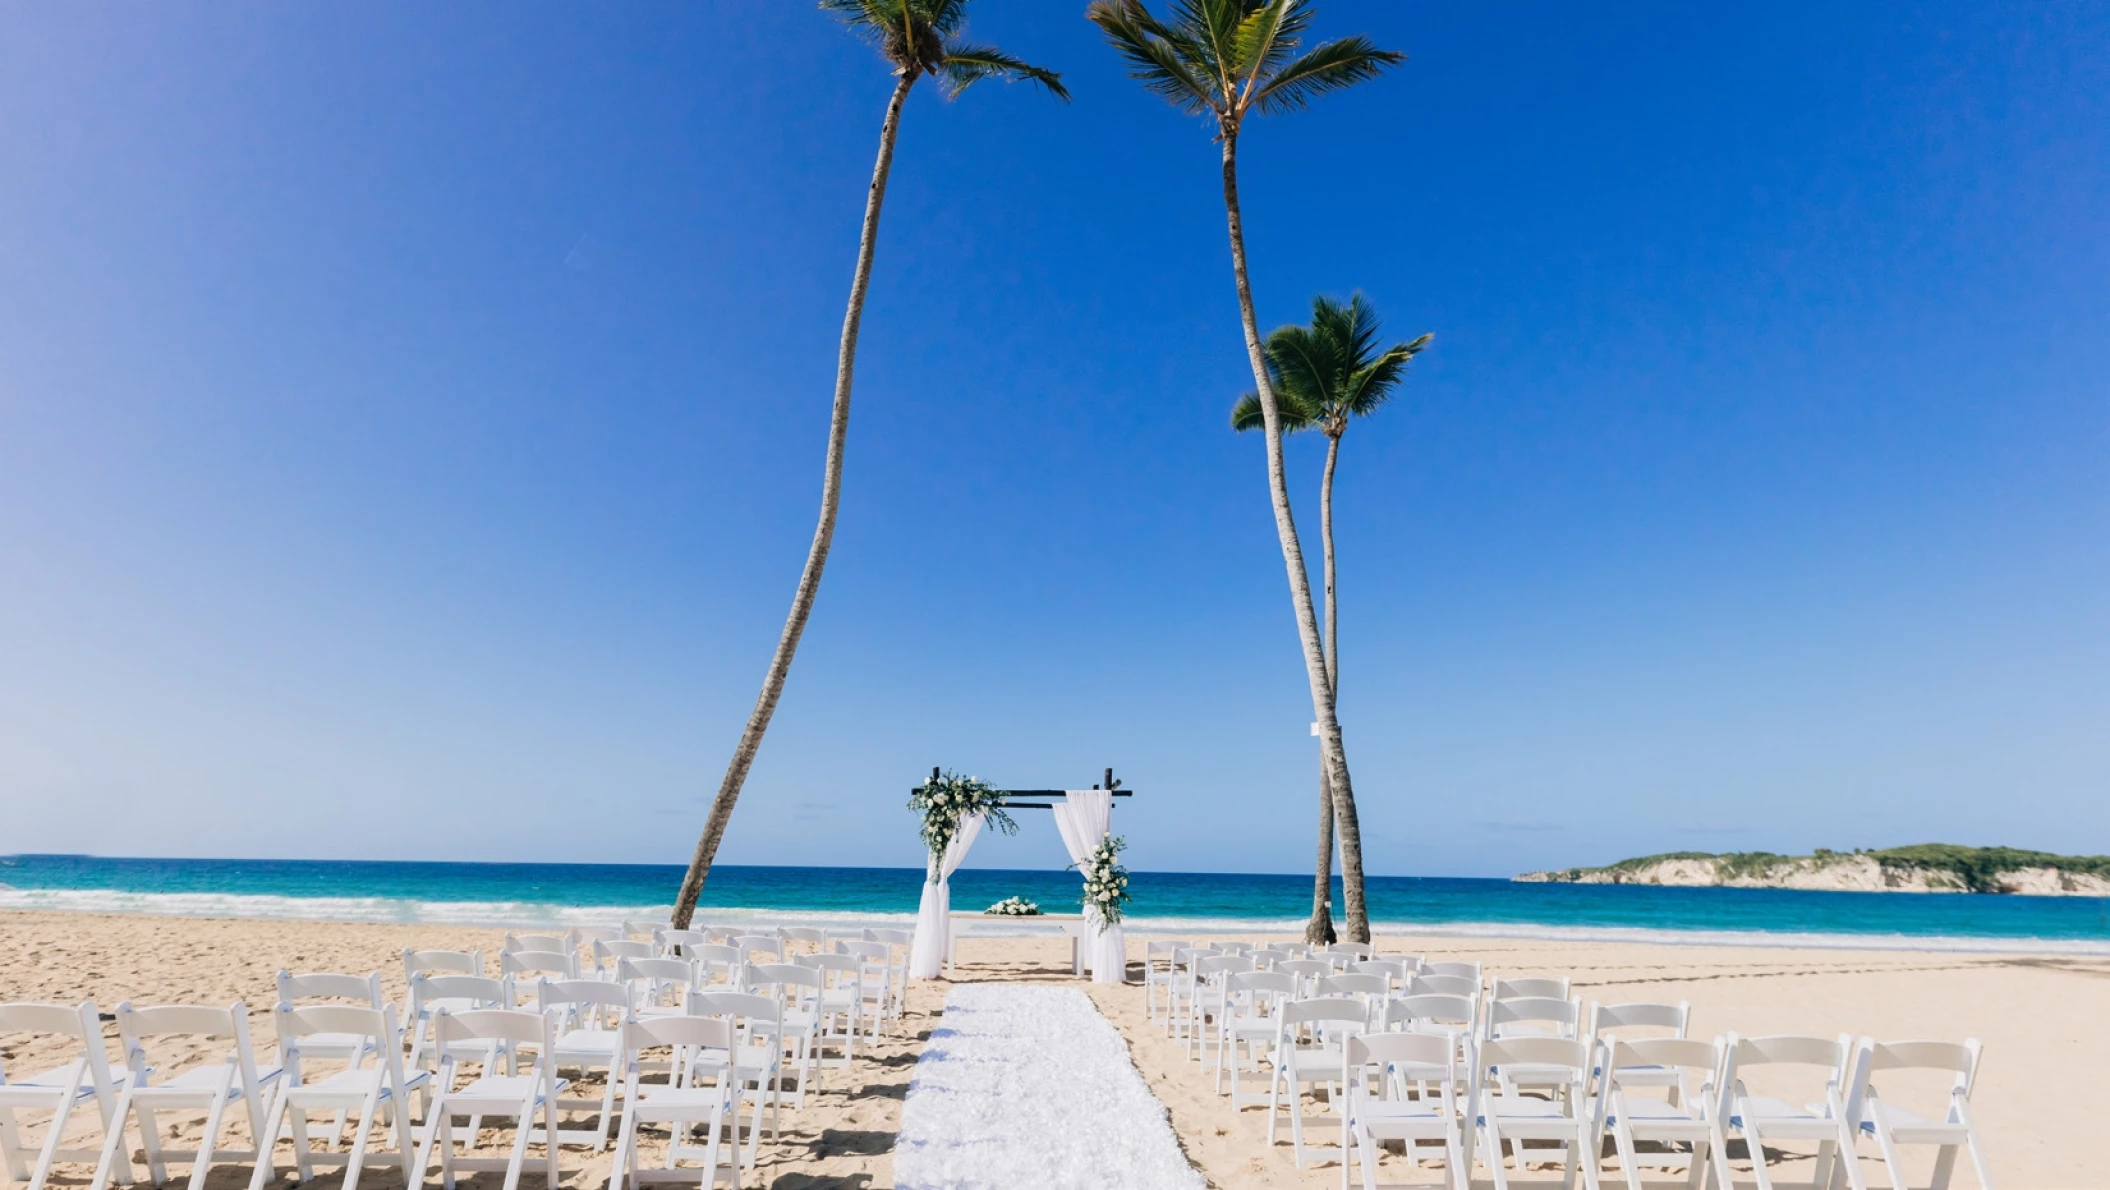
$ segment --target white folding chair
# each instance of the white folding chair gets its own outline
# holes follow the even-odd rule
[[[1157,1023],[1163,1020],[1158,1002],[1162,997],[1170,1007],[1170,986],[1176,973],[1173,957],[1179,950],[1192,948],[1191,940],[1148,940],[1145,949],[1145,977],[1146,1005],[1150,1020]]]
[[[681,947],[684,956],[696,965],[695,987],[705,990],[741,991],[741,974],[746,964],[737,948],[724,944],[699,944]]]
[[[780,1138],[783,1064],[782,1005],[775,997],[735,992],[711,992],[696,995],[690,1000],[691,1013],[725,1019],[733,1029],[733,1046],[729,1052],[693,1051],[685,1060],[684,1077],[689,1083],[704,1075],[729,1082],[736,1101],[734,1138],[737,1144],[737,1099],[745,1098],[752,1102],[743,1167],[753,1169],[758,1154],[764,1098],[769,1102],[771,1140]]]
[[[554,1049],[550,1056],[554,1071],[577,1070],[582,1077],[598,1069],[605,1074],[603,1094],[598,1100],[583,1097],[557,1098],[552,1112],[561,1120],[555,1143],[584,1145],[598,1152],[607,1145],[613,1122],[616,1089],[621,1079],[619,1068],[620,1026],[630,1007],[628,988],[611,982],[583,980],[537,981],[538,1010],[555,1021]],[[561,1123],[563,1113],[597,1112],[596,1125],[564,1127]]]
[[[818,1017],[814,1041],[816,1062],[824,1069],[832,1064],[848,1069],[854,1061],[854,1047],[864,1003],[864,962],[860,958],[840,953],[795,956],[793,965],[806,967],[821,973],[822,984],[812,1006]],[[825,1053],[830,1044],[840,1050],[840,1058],[832,1062]]]
[[[27,1183],[27,1190],[43,1190],[55,1161],[95,1163],[100,1151],[63,1148],[63,1137],[71,1114],[85,1101],[95,1104],[106,1138],[118,1096],[107,1058],[98,1012],[92,1000],[75,1005],[28,1003],[0,1003],[0,1034],[32,1034],[44,1038],[63,1038],[66,1050],[78,1050],[78,1055],[64,1064],[33,1075],[10,1077],[0,1060],[0,1158],[10,1181]],[[50,1112],[44,1144],[33,1149],[25,1142],[16,1112]],[[130,1165],[127,1157],[124,1180],[130,1182]]]
[[[782,955],[789,960],[795,948],[806,948],[806,953],[815,954],[825,952],[829,941],[825,930],[818,927],[780,927],[777,933],[785,945]]]
[[[683,1057],[694,1052],[731,1052],[737,1043],[730,1023],[721,1018],[685,1015],[632,1020],[620,1027],[620,1054],[624,1083],[624,1113],[617,1140],[609,1190],[626,1190],[652,1183],[697,1181],[707,1190],[723,1179],[739,1190],[740,1166],[737,1142],[726,1144],[725,1119],[729,1104],[737,1116],[736,1083],[727,1077],[705,1088],[682,1075]],[[663,1169],[640,1169],[638,1162],[637,1129],[641,1124],[666,1125],[670,1133]],[[673,1051],[669,1069],[676,1071],[664,1084],[641,1084],[644,1051],[664,1048]],[[698,1123],[706,1126],[702,1170],[680,1168],[679,1158],[698,1149],[681,1142]]]
[[[684,929],[662,928],[654,932],[653,939],[663,955],[679,957],[694,957],[688,953],[688,948],[705,945],[710,941],[704,929]]]
[[[743,934],[732,938],[731,943],[740,953],[742,960],[750,964],[761,962],[783,962],[786,943],[773,935]]]
[[[910,931],[888,928],[867,928],[862,931],[863,940],[884,945],[888,948],[889,1004],[889,1021],[899,1022],[905,1012],[907,993],[907,966],[913,943],[913,935]]]
[[[496,979],[480,976],[437,974],[421,971],[412,976],[409,987],[409,1025],[410,1047],[406,1065],[412,1070],[427,1070],[426,1062],[429,1058],[435,1070],[438,1064],[431,1032],[431,1022],[439,1011],[462,1012],[515,1007],[513,986],[510,978]]]
[[[166,1184],[168,1162],[189,1163],[191,1190],[201,1190],[215,1161],[257,1161],[257,1151],[225,1148],[219,1142],[228,1107],[240,1103],[251,1137],[262,1136],[263,1093],[282,1076],[278,1067],[259,1068],[251,1043],[246,1006],[238,1001],[228,1007],[174,1005],[139,1008],[121,1002],[115,1013],[126,1070],[90,1190],[104,1190],[118,1162],[127,1126],[136,1120],[154,1186]],[[205,1060],[152,1081],[157,1071],[147,1052],[147,1040],[175,1036],[203,1037],[227,1042],[217,1061]],[[207,1118],[196,1150],[165,1149],[157,1115],[163,1112],[195,1113],[202,1110]]]
[[[1845,1104],[1854,1096],[1845,1083],[1856,1066],[1853,1039],[1845,1034],[1835,1039],[1804,1036],[1741,1038],[1732,1033],[1728,1036],[1723,1079],[1727,1092],[1725,1134],[1746,1141],[1758,1190],[1772,1190],[1775,1184],[1765,1156],[1766,1145],[1778,1141],[1815,1142],[1817,1149],[1808,1190],[1829,1190],[1841,1168],[1852,1190],[1866,1190],[1854,1154],[1855,1140]],[[1746,1073],[1770,1067],[1812,1069],[1823,1077],[1822,1102],[1793,1103],[1778,1097],[1752,1094],[1746,1084]]]
[[[1422,973],[1429,976],[1467,978],[1473,982],[1476,993],[1483,978],[1481,964],[1477,962],[1449,961],[1425,961],[1422,965]]]
[[[1593,1049],[1602,1071],[1597,1106],[1599,1122],[1592,1135],[1599,1139],[1609,1130],[1628,1190],[1643,1190],[1642,1168],[1684,1172],[1687,1190],[1702,1190],[1710,1163],[1716,1169],[1718,1190],[1733,1190],[1726,1161],[1726,1142],[1720,1114],[1722,1043],[1673,1037],[1606,1041]],[[1669,1094],[1659,1097],[1645,1092],[1667,1088]],[[1639,1147],[1644,1142],[1654,1146],[1646,1152]],[[1664,1073],[1677,1076],[1666,1083]],[[1592,1151],[1601,1151],[1601,1138]]]
[[[500,956],[500,976],[513,981],[517,996],[527,997],[536,980],[550,978],[569,980],[579,978],[576,957],[572,952],[545,951],[507,951]],[[512,1008],[527,1007],[522,1003],[515,1003]]]
[[[1929,1190],[1946,1190],[1952,1178],[1959,1148],[1968,1152],[1981,1190],[1991,1190],[1993,1184],[1969,1101],[1983,1048],[1975,1038],[1959,1043],[1936,1041],[1906,1041],[1887,1043],[1864,1041],[1861,1054],[1861,1094],[1859,1107],[1850,1113],[1861,1133],[1876,1139],[1893,1189],[1902,1190],[1908,1185],[1900,1147],[1907,1145],[1937,1147]],[[1889,1096],[1878,1088],[1891,1072],[1917,1071],[1949,1076],[1943,1104],[1925,1115],[1905,1107],[1906,1095]]]
[[[1379,957],[1359,961],[1350,968],[1351,973],[1380,975],[1387,979],[1389,986],[1388,994],[1404,994],[1416,967],[1406,960],[1393,957]]]
[[[1196,983],[1189,997],[1190,1026],[1187,1031],[1189,1056],[1200,1058],[1206,1071],[1209,1067],[1212,1054],[1211,1027],[1220,1028],[1226,1012],[1226,980],[1230,974],[1253,971],[1255,961],[1244,955],[1218,954],[1201,958],[1194,966]]]
[[[305,1001],[322,1000],[347,1002],[352,1006],[378,1011],[385,1006],[378,971],[363,976],[331,973],[294,973],[281,969],[276,975],[279,1005],[303,1006]],[[312,1034],[304,1037],[303,1052],[311,1060],[351,1062],[363,1056],[374,1043],[364,1032],[357,1032],[335,1037],[325,1034]],[[389,1044],[400,1047],[401,1038],[393,1038]]]
[[[620,923],[621,937],[626,940],[639,940],[656,943],[656,932],[663,927],[653,923],[626,920]]]
[[[512,1010],[476,1010],[457,1014],[441,1009],[433,1017],[433,1037],[441,1062],[422,1140],[414,1164],[420,1184],[429,1171],[437,1149],[445,1190],[454,1190],[457,1171],[504,1171],[503,1190],[516,1190],[529,1146],[538,1135],[544,1151],[546,1185],[556,1188],[560,1179],[556,1102],[569,1083],[557,1077],[554,1064],[555,1036],[553,1020],[544,1013]],[[483,1121],[492,1116],[514,1120],[515,1140],[508,1158],[477,1158],[458,1151],[453,1120],[459,1115],[472,1118],[466,1147],[473,1152]],[[533,1052],[529,1073],[497,1073],[500,1053],[519,1054]],[[480,1055],[464,1058],[481,1043]],[[470,1076],[465,1068],[474,1065],[479,1072]]]
[[[567,933],[562,935],[540,934],[517,934],[508,932],[505,936],[504,952],[554,952],[570,954],[576,949],[577,940],[575,934]]]
[[[1203,959],[1223,954],[1216,946],[1199,946],[1174,952],[1175,975],[1168,989],[1167,1037],[1185,1040],[1193,1023],[1191,1009],[1198,983],[1195,967]]]
[[[1285,1001],[1276,1012],[1277,1027],[1270,1084],[1267,1144],[1273,1147],[1285,1092],[1291,1125],[1293,1159],[1297,1168],[1304,1168],[1304,1084],[1331,1084],[1330,1101],[1339,1107],[1343,1090],[1336,1081],[1341,1076],[1345,1040],[1366,1031],[1369,1019],[1368,1005],[1350,996]]]
[[[794,1110],[803,1109],[822,1022],[818,1004],[824,980],[820,973],[813,969],[792,964],[759,964],[746,967],[747,992],[773,998],[779,1006],[776,1028],[782,1057],[794,1082],[791,1094]]]
[[[854,958],[859,964],[861,974],[859,1016],[865,1023],[868,1043],[876,1045],[890,1004],[891,994],[891,948],[877,942],[839,940],[834,943],[836,953]]]
[[[1592,1127],[1596,1122],[1586,1090],[1592,1063],[1586,1046],[1580,1039],[1537,1036],[1487,1040],[1478,1046],[1471,1113],[1496,1190],[1507,1190],[1508,1180],[1502,1149],[1506,1142],[1520,1171],[1527,1162],[1546,1162],[1554,1151],[1544,1145],[1558,1146],[1565,1188],[1570,1187],[1579,1171],[1590,1190],[1595,1190],[1598,1158]],[[1551,1096],[1526,1095],[1509,1088],[1516,1082],[1557,1088]],[[1512,1068],[1529,1069],[1530,1077],[1511,1080]],[[1526,1142],[1540,1142],[1540,1147],[1526,1148]]]
[[[1233,972],[1226,977],[1227,999],[1224,1018],[1218,1029],[1219,1045],[1216,1074],[1216,1091],[1222,1093],[1226,1065],[1231,1077],[1231,1105],[1234,1113],[1247,1105],[1268,1102],[1267,1092],[1243,1093],[1240,1080],[1249,1059],[1256,1063],[1266,1057],[1278,1032],[1276,1016],[1280,1004],[1297,996],[1297,980],[1292,975],[1269,971]]]
[[[350,1005],[299,1006],[283,1001],[274,1012],[283,1072],[274,1091],[262,1135],[277,1137],[283,1128],[290,1131],[299,1181],[310,1182],[316,1165],[345,1165],[344,1190],[355,1190],[367,1156],[369,1138],[376,1115],[385,1112],[389,1142],[407,1187],[413,1183],[411,1164],[414,1142],[408,1104],[411,1090],[429,1091],[429,1073],[405,1074],[394,1005],[375,1008]],[[335,1112],[339,1121],[356,1110],[356,1123],[346,1152],[316,1152],[307,1125],[312,1112]],[[249,1190],[261,1190],[276,1174],[268,1146],[254,1164]],[[343,1065],[329,1074],[309,1070],[310,1061]],[[320,1052],[311,1059],[306,1046],[319,1041]],[[341,1122],[330,1135],[341,1132]]]
[[[1674,1004],[1638,1002],[1609,1005],[1592,1004],[1586,1016],[1588,1023],[1584,1038],[1593,1045],[1610,1045],[1616,1041],[1644,1040],[1656,1035],[1676,1039],[1687,1038],[1690,1014],[1690,1002]],[[1653,1073],[1632,1066],[1621,1073],[1626,1086],[1662,1086],[1671,1088],[1671,1103],[1678,1103],[1685,1092],[1685,1071],[1669,1068]]]
[[[1432,1034],[1366,1033],[1345,1039],[1341,1083],[1346,1089],[1346,1107],[1342,1115],[1342,1166],[1344,1187],[1350,1183],[1353,1163],[1361,1161],[1363,1190],[1375,1190],[1380,1144],[1401,1141],[1407,1163],[1412,1167],[1432,1143],[1440,1148],[1445,1172],[1444,1184],[1459,1190],[1469,1190],[1468,1144],[1460,1109],[1465,1096],[1460,1080],[1460,1059],[1452,1038]]]
[[[1342,972],[1322,978],[1318,983],[1317,992],[1318,997],[1349,996],[1361,1000],[1365,1005],[1371,1019],[1380,1019],[1383,1007],[1391,987],[1390,975],[1381,973]]]
[[[632,1009],[637,1015],[645,1017],[683,1014],[685,996],[698,982],[696,963],[688,960],[670,957],[619,958],[615,965],[615,981],[627,989]]]
[[[1367,943],[1360,943],[1349,941],[1338,941],[1325,947],[1328,954],[1343,954],[1352,956],[1358,961],[1372,958],[1376,953],[1373,946]]]

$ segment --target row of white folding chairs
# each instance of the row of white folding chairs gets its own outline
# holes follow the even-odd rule
[[[95,1162],[91,1190],[134,1178],[126,1130],[136,1124],[154,1185],[165,1184],[169,1163],[190,1164],[193,1190],[218,1162],[251,1163],[253,1190],[274,1177],[269,1148],[232,1149],[221,1142],[228,1116],[238,1108],[253,1136],[288,1137],[303,1182],[318,1164],[346,1165],[345,1189],[356,1190],[374,1123],[384,1123],[405,1182],[422,1179],[437,1145],[448,1186],[456,1169],[504,1168],[513,1187],[528,1143],[543,1143],[554,1186],[556,1145],[606,1146],[619,1083],[628,1078],[625,1104],[637,1102],[638,1040],[624,1030],[642,1025],[653,1038],[686,1037],[696,1026],[659,1022],[720,1017],[738,1043],[693,1051],[670,1066],[677,1089],[710,1072],[732,1106],[735,1131],[740,1098],[753,1102],[745,1164],[752,1168],[767,1093],[773,1134],[781,1107],[780,1073],[789,1036],[781,1001],[770,995],[721,992],[697,996],[682,1017],[640,1017],[612,996],[613,985],[591,981],[538,985],[540,1012],[512,1008],[438,1009],[431,1024],[437,1071],[405,1066],[394,1006],[278,1004],[274,1015],[280,1042],[275,1062],[260,1061],[250,1038],[247,1006],[118,1006],[115,1016],[123,1062],[112,1071],[95,1005],[0,1004],[0,1033],[43,1034],[68,1043],[77,1056],[62,1066],[25,1078],[0,1078],[0,1151],[10,1178],[43,1190],[56,1162]],[[520,1129],[511,1158],[497,1163],[459,1154],[451,1122],[456,1115],[471,1116],[471,1144],[484,1115],[514,1116]],[[155,1063],[149,1048],[175,1036],[219,1041],[204,1060],[180,1067]],[[94,1151],[64,1148],[61,1141],[75,1112],[92,1102],[100,1119],[103,1143]],[[195,1150],[167,1146],[157,1117],[171,1111],[207,1116]],[[323,1135],[341,1140],[343,1121],[354,1110],[358,1118],[345,1152],[316,1152],[309,1129],[311,1112],[338,1112],[338,1123]],[[609,1087],[599,1100],[566,1099],[562,1068],[605,1069]],[[408,1102],[413,1090],[425,1096],[426,1133],[413,1166]],[[33,1148],[23,1141],[16,1112],[49,1112],[45,1140]],[[599,1127],[564,1127],[557,1112],[596,1111]],[[634,1127],[640,1116],[627,1108],[619,1146],[634,1163]],[[572,1014],[583,1003],[610,1015],[582,1028]],[[481,1073],[464,1081],[457,1071],[474,1064]],[[656,1107],[681,1108],[678,1095]]]

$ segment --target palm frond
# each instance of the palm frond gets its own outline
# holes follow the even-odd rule
[[[1246,15],[1237,32],[1235,44],[1235,73],[1248,90],[1254,89],[1292,58],[1310,21],[1311,11],[1307,0],[1270,0]]]
[[[1300,432],[1315,428],[1319,423],[1318,411],[1299,399],[1279,389],[1276,394],[1278,419],[1282,430],[1287,433]],[[1231,415],[1231,428],[1237,432],[1247,432],[1264,428],[1264,415],[1257,393],[1245,393],[1235,405]]]
[[[883,41],[890,31],[899,28],[906,16],[904,0],[819,0],[819,7],[841,20],[863,39],[875,43]]]
[[[988,78],[998,78],[1008,82],[1024,80],[1036,83],[1058,98],[1068,102],[1070,97],[1056,72],[1032,65],[993,47],[966,45],[948,45],[940,69],[946,94],[954,98],[975,82]]]
[[[943,38],[949,39],[964,26],[967,4],[966,0],[917,0],[924,11],[923,15],[926,23]]]
[[[1337,397],[1337,406],[1344,415],[1368,416],[1382,406],[1405,375],[1411,360],[1432,342],[1434,334],[1426,333],[1411,341],[1389,348],[1369,364],[1349,376]]]
[[[1139,0],[1093,0],[1087,10],[1086,17],[1099,27],[1111,45],[1130,63],[1130,77],[1186,114],[1201,114],[1220,110],[1223,98],[1220,90],[1201,68],[1206,53],[1182,32],[1168,28],[1155,19]]]
[[[1372,79],[1387,68],[1405,60],[1405,54],[1378,49],[1368,38],[1358,35],[1321,44],[1285,66],[1260,85],[1247,102],[1266,115],[1304,109],[1313,97]]]

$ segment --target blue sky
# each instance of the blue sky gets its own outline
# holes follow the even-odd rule
[[[871,53],[806,4],[457,4],[0,7],[0,849],[144,854],[664,861],[684,858],[767,661],[811,530],[841,307],[888,78]],[[1344,719],[1373,872],[1489,875],[1667,849],[1855,847],[1938,840],[2110,852],[2110,13],[2093,5],[1558,6],[1327,2],[1320,33],[1366,32],[1413,59],[1384,80],[1248,131],[1242,175],[1262,324],[1299,318],[1314,292],[1369,294],[1396,335],[1437,334],[1394,406],[1349,434],[1339,483]],[[1074,3],[977,0],[975,34],[1065,73],[1075,103],[993,85],[948,105],[924,87],[906,113],[860,356],[843,521],[818,609],[722,858],[750,862],[917,863],[905,788],[935,763],[1021,787],[1087,783],[1109,763],[1143,794],[1119,812],[1137,868],[1294,871],[1309,863],[1315,754],[1257,441],[1224,428],[1244,371],[1209,135],[1129,83]],[[1051,829],[978,850],[994,866],[1061,863]],[[1290,464],[1305,526],[1315,528],[1318,443],[1296,442]]]

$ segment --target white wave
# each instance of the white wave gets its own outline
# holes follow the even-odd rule
[[[623,922],[665,922],[672,907],[664,904],[581,906],[525,901],[436,901],[383,897],[309,897],[216,893],[151,893],[109,889],[0,889],[0,910],[51,911],[195,917],[455,925],[509,928],[608,926]],[[1444,937],[1580,942],[1618,942],[1700,946],[2071,955],[2110,955],[2110,939],[2061,939],[1587,926],[1502,922],[1399,923],[1373,922],[1374,933],[1386,937]],[[766,906],[704,907],[698,914],[699,925],[808,925],[824,928],[913,927],[914,913],[776,909]],[[1152,916],[1126,919],[1127,932],[1141,936],[1263,935],[1301,937],[1304,918]],[[994,917],[971,924],[977,937],[1045,936],[1053,923]]]

